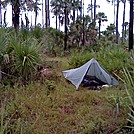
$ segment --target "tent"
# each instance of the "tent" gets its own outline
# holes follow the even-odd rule
[[[86,63],[80,67],[78,68],[62,71],[63,75],[67,80],[71,81],[72,84],[75,85],[77,91],[80,85],[83,81],[85,77],[89,77],[90,78],[89,82],[92,78],[92,80],[97,80],[97,82],[102,82],[102,86],[104,84],[115,86],[117,86],[119,83],[116,79],[103,68],[93,57],[91,60],[90,60]]]

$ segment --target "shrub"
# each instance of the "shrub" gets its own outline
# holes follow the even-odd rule
[[[50,91],[55,90],[56,89],[56,85],[55,81],[50,80],[52,81],[48,80],[46,80],[45,82],[46,88]]]
[[[71,68],[73,68],[78,67],[82,65],[92,58],[95,58],[103,67],[104,65],[104,68],[110,72],[113,72],[115,70],[122,70],[122,66],[124,66],[124,65],[129,68],[129,70],[131,69],[134,64],[131,59],[131,55],[130,53],[119,46],[109,46],[105,48],[102,47],[100,50],[101,51],[96,52],[92,51],[93,52],[88,51],[84,51],[80,52],[75,51],[72,55],[69,61],[69,64]]]
[[[37,65],[39,64],[41,60],[40,61],[41,51],[40,53],[41,49],[39,43],[38,45],[36,39],[34,39],[30,38],[29,40],[22,42],[24,43],[18,44],[14,44],[13,48],[14,48],[15,63],[15,67],[17,71],[21,77],[22,78],[28,80],[30,78],[32,78],[33,70],[37,69],[36,68],[36,64]]]
[[[44,34],[44,30],[42,29],[40,25],[38,25],[34,28],[31,28],[30,32],[29,32],[31,36],[32,37],[33,37],[39,40],[40,39],[41,39]]]
[[[45,30],[43,37],[41,42],[45,50],[45,52],[47,55],[58,56],[56,55],[61,56],[63,49],[63,37],[64,37],[62,32],[61,32],[57,30],[52,28],[49,28]]]
[[[94,53],[86,52],[80,52],[74,51],[70,59],[69,58],[69,62],[70,68],[74,68],[79,67],[85,63],[89,60],[94,57],[95,58],[96,57]]]

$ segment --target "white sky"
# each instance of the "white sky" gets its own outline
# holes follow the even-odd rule
[[[102,25],[102,29],[100,30],[105,30],[107,26],[111,23],[114,23],[114,6],[111,6],[113,5],[107,3],[106,0],[97,0],[97,5],[100,5],[100,8],[97,8],[97,12],[104,12],[108,19],[108,22],[103,22]],[[120,3],[119,12],[119,32],[121,32],[121,30],[122,26],[121,28],[123,17],[123,3]],[[11,13],[12,11],[10,7],[8,5],[7,9],[7,13],[6,20],[8,22],[8,26],[11,26],[12,24],[12,16],[11,16],[12,14]],[[126,6],[126,12],[125,21],[129,22],[129,4],[127,1]],[[38,16],[37,19],[37,25],[38,23],[42,24],[42,11],[40,11]],[[55,18],[52,18],[53,14],[50,14],[51,22],[50,21],[50,26],[55,28]],[[87,3],[89,2],[86,0],[85,0],[85,4],[84,11],[85,15],[88,14],[87,12],[87,8],[88,4],[91,2]],[[33,15],[30,14],[32,13],[29,13],[28,14],[29,19],[31,22],[31,19],[33,20],[32,24],[33,23],[34,26],[34,12],[33,14],[32,12]],[[3,8],[2,13],[4,13],[4,9]],[[24,23],[25,21],[24,17],[23,15]],[[42,6],[39,7],[42,8]],[[3,15],[2,16],[3,18]],[[30,17],[33,16],[31,17],[33,18]]]

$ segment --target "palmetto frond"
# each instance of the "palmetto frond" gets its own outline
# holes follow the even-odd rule
[[[39,52],[40,54],[39,50],[40,52],[40,47],[41,46],[37,45],[37,41],[35,39],[31,39],[31,37],[29,40],[20,44],[15,44],[14,47],[14,51],[16,64],[16,68],[19,72],[22,78],[25,78],[29,76],[30,75],[32,75],[32,71],[36,69],[36,67],[35,66],[39,64],[40,59],[39,56],[40,58]]]

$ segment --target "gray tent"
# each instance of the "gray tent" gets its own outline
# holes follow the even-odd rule
[[[67,70],[62,72],[64,77],[68,80],[72,82],[71,83],[74,85],[75,85],[77,91],[79,87],[79,86],[82,82],[85,76],[90,76],[95,77],[106,84],[116,86],[120,83],[117,80],[103,68],[93,57],[92,59],[80,67],[78,68]]]

